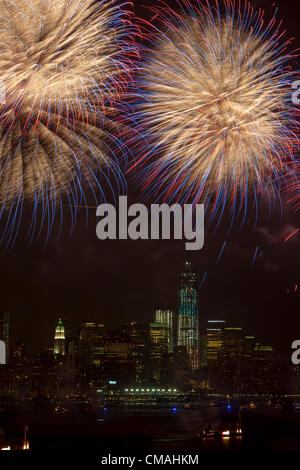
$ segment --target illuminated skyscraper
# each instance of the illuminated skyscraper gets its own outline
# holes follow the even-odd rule
[[[149,325],[145,323],[133,322],[123,324],[122,331],[130,336],[130,338],[132,345],[132,356],[134,360],[135,366],[135,371],[136,375],[135,382],[138,384],[144,383],[148,383],[151,378],[149,358],[150,341],[149,334]]]
[[[9,357],[9,346],[10,348],[9,341],[9,313],[7,312],[1,312],[0,315],[0,340],[4,341],[5,345],[6,357],[6,363],[8,363]]]
[[[245,346],[245,336],[242,327],[235,327],[231,326],[225,328],[224,331],[223,357],[226,362],[234,361],[237,362],[239,361],[244,362]]]
[[[155,312],[155,317],[154,322],[162,325],[163,329],[164,336],[167,344],[167,351],[168,353],[172,353],[174,349],[174,330],[173,311],[168,309],[156,309]]]
[[[104,348],[106,339],[105,334],[105,329],[104,324],[97,323],[93,322],[90,322],[81,324],[79,346],[80,365],[85,367],[90,366],[100,366],[103,364],[104,356]]]
[[[54,345],[54,355],[65,355],[65,331],[61,318],[59,318],[58,323],[55,330]]]
[[[197,292],[195,288],[196,278],[195,273],[192,272],[190,261],[185,261],[185,269],[181,276],[181,283],[179,291],[179,302],[180,300],[178,316],[178,333],[177,346],[185,346],[190,359],[192,369],[194,370],[199,367],[199,317],[197,296]]]
[[[225,323],[227,323],[223,320],[208,320],[208,326],[206,330],[205,359],[206,364],[210,367],[220,367],[222,356],[223,358],[224,333]]]
[[[149,326],[150,340],[150,366],[152,371],[153,377],[158,384],[163,380],[163,369],[164,363],[163,359],[168,350],[167,338],[164,333],[164,326],[160,323],[153,323],[151,322]]]

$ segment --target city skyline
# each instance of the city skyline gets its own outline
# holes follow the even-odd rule
[[[32,354],[25,343],[19,342],[12,344],[10,340],[9,321],[9,312],[0,313],[0,338],[8,345],[6,363],[22,350],[22,355],[35,357],[46,352],[52,354],[55,359],[72,355],[76,349],[79,359],[83,354],[90,359],[84,362],[86,367],[91,360],[94,365],[100,366],[104,353],[105,346],[110,344],[132,342],[131,335],[131,329],[144,331],[150,342],[151,347],[152,338],[155,343],[159,343],[158,354],[173,354],[176,349],[184,348],[189,358],[189,367],[191,371],[196,371],[207,364],[207,360],[215,367],[219,367],[218,356],[223,346],[223,335],[232,332],[247,340],[253,351],[271,352],[278,356],[278,352],[271,345],[267,345],[261,338],[255,336],[241,325],[232,324],[225,319],[208,319],[199,331],[197,340],[198,346],[196,355],[189,347],[189,342],[185,345],[180,344],[180,329],[178,323],[174,318],[173,311],[166,309],[155,309],[151,322],[139,322],[130,320],[120,325],[114,325],[114,328],[109,328],[98,321],[85,321],[76,332],[69,323],[67,331],[62,316],[58,318],[57,324],[52,333],[52,345],[43,345],[38,353]],[[195,356],[198,362],[195,363]]]
[[[117,286],[109,281],[116,265],[105,258],[99,265],[99,277],[103,278],[96,291],[97,277],[94,266],[86,274],[90,287],[77,276],[77,267],[74,271],[74,261],[70,258],[71,266],[64,265],[60,262],[54,278],[51,273],[54,265],[47,255],[43,264],[44,268],[32,289],[25,279],[24,287],[20,286],[23,300],[21,305],[16,297],[12,297],[8,289],[2,289],[1,311],[10,311],[13,331],[12,341],[25,341],[34,352],[44,344],[50,344],[49,329],[55,326],[58,316],[62,314],[72,321],[75,330],[86,318],[93,320],[97,315],[106,325],[120,324],[128,319],[150,321],[153,315],[153,309],[158,306],[176,309],[180,271],[187,254],[177,249],[181,246],[175,241],[165,242],[162,247],[157,243],[149,241],[151,248],[150,253],[144,253],[143,263],[139,262],[131,266],[131,271],[119,272],[117,279],[121,279]],[[289,353],[290,345],[294,339],[287,323],[280,322],[281,313],[288,311],[292,322],[298,325],[296,312],[299,292],[292,292],[298,280],[297,259],[293,256],[292,249],[283,242],[284,236],[274,230],[275,241],[269,242],[270,235],[257,232],[252,247],[244,244],[238,249],[235,241],[228,242],[223,251],[221,261],[217,262],[223,243],[213,243],[207,235],[205,250],[198,256],[190,256],[198,278],[197,288],[201,307],[201,317],[204,321],[210,318],[228,318],[232,323],[241,322],[256,334],[261,334],[285,353]],[[128,252],[123,253],[120,263],[130,258],[135,246],[139,255],[143,249],[143,242],[128,242]],[[255,265],[251,266],[258,235],[264,253]],[[39,324],[40,335],[33,335],[30,327],[31,322]],[[83,256],[79,253],[79,264],[88,262],[87,254],[93,247],[89,247]],[[159,249],[160,257],[148,258]],[[215,267],[209,269],[208,263],[214,258]],[[297,238],[289,242],[293,248],[298,243]],[[199,288],[206,271],[207,275],[201,288]],[[71,273],[70,278],[65,277],[66,270]],[[23,262],[27,263],[28,256],[23,256]],[[12,264],[7,267],[6,274],[10,271]],[[120,294],[113,295],[117,287]],[[256,292],[255,296],[251,295],[252,289]],[[102,266],[106,268],[101,276]],[[272,329],[267,326],[272,322]],[[219,295],[213,294],[216,289]],[[6,255],[8,261],[11,255]],[[20,272],[21,280],[24,275]]]
[[[44,319],[48,325],[44,341],[39,344],[51,344],[51,339],[49,336],[49,328],[55,325],[59,316],[63,315],[68,321],[72,320],[73,326],[75,330],[79,328],[81,323],[87,319],[91,321],[97,319],[105,323],[109,326],[120,324],[124,321],[128,320],[143,321],[148,321],[152,320],[153,314],[153,310],[159,306],[164,308],[168,307],[178,311],[178,286],[180,282],[180,277],[181,267],[187,258],[183,255],[181,263],[176,263],[176,273],[172,272],[169,280],[165,278],[164,282],[167,287],[167,291],[166,300],[162,301],[162,294],[159,301],[153,302],[146,312],[138,315],[125,313],[133,307],[138,308],[138,305],[129,305],[124,304],[123,308],[124,312],[120,320],[120,314],[113,317],[110,315],[96,314],[94,309],[88,313],[87,308],[78,319],[78,315],[72,315],[72,311],[60,307],[57,312],[53,312]],[[255,313],[249,317],[241,315],[236,312],[235,318],[229,310],[225,302],[224,307],[212,311],[209,305],[210,302],[214,303],[216,299],[207,299],[206,285],[201,289],[198,288],[203,276],[203,270],[200,274],[197,272],[197,276],[199,280],[197,285],[201,303],[200,310],[204,322],[208,319],[217,317],[220,318],[227,318],[234,323],[242,323],[252,330],[257,334],[260,334],[262,324],[257,324],[255,317]],[[40,346],[34,344],[41,336],[34,336],[31,340],[25,337],[22,326],[22,335],[17,333],[19,321],[21,325],[26,317],[19,317],[15,309],[10,309],[13,332],[12,341],[24,341],[29,345],[29,349],[38,350]],[[291,284],[282,285],[282,297],[292,302],[297,302],[299,292],[296,292],[291,295],[286,294],[287,287],[293,287],[295,283]],[[42,333],[45,322],[38,319],[44,318],[42,312],[36,319]],[[153,298],[158,297],[155,291],[148,297]],[[233,302],[231,302],[231,309],[237,309]],[[193,261],[193,265],[197,271],[197,263]],[[289,348],[288,341],[285,349]],[[27,310],[26,315],[31,313]],[[239,305],[242,311],[243,306]],[[101,300],[106,302],[106,298]],[[116,299],[111,299],[113,303]],[[98,306],[100,311],[101,305]],[[271,338],[273,341],[273,333]]]
[[[86,322],[81,325],[80,331],[76,334],[65,328],[63,320],[59,318],[54,332],[52,347],[43,347],[38,354],[33,355],[26,352],[26,345],[18,343],[10,349],[8,362],[0,368],[0,386],[2,401],[8,394],[11,400],[31,400],[38,397],[44,397],[51,401],[51,397],[58,399],[63,392],[66,399],[79,399],[81,395],[95,403],[112,400],[121,403],[133,400],[136,404],[144,394],[153,399],[174,399],[172,392],[195,394],[195,399],[209,399],[209,394],[228,396],[233,395],[243,397],[269,394],[271,398],[276,393],[285,395],[297,391],[299,371],[289,359],[281,357],[272,347],[243,328],[220,319],[208,320],[199,336],[199,346],[196,356],[189,343],[183,346],[179,341],[172,313],[168,310],[156,310],[150,323],[129,322],[122,324],[121,329],[108,330],[103,323]],[[6,325],[0,332],[1,337],[8,328],[8,315],[5,314]],[[173,343],[169,339],[177,337],[177,342]],[[195,357],[199,363],[195,366]]]

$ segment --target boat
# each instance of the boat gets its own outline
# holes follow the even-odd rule
[[[242,430],[239,426],[236,430],[228,430],[218,431],[211,429],[202,430],[199,434],[196,435],[197,438],[204,439],[226,438],[241,437],[244,435],[244,434]]]

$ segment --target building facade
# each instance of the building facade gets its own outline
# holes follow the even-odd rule
[[[162,325],[164,337],[167,344],[167,352],[171,354],[174,350],[174,320],[173,311],[169,309],[156,309],[155,311],[155,315],[154,322],[158,324]]]
[[[101,366],[103,362],[104,358],[104,351],[106,339],[105,330],[104,324],[97,323],[93,322],[82,323],[80,331],[79,348],[79,354],[80,366],[84,367],[93,366]]]
[[[59,318],[58,323],[55,330],[54,343],[54,355],[65,355],[65,330],[61,318]]]
[[[192,370],[198,369],[199,365],[199,314],[198,307],[197,292],[195,287],[196,283],[196,275],[192,271],[191,263],[188,261],[185,262],[185,268],[181,276],[181,282],[179,292],[178,330],[177,345],[186,347],[190,360]]]

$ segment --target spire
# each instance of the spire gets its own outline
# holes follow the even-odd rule
[[[185,271],[187,272],[191,272],[191,262],[188,260],[186,260],[185,263]]]
[[[54,354],[60,354],[64,355],[65,353],[65,330],[62,321],[61,317],[59,317],[57,325],[55,329],[54,344]]]
[[[186,260],[184,264],[184,270],[181,275],[181,287],[195,287],[196,277],[195,273],[192,272],[192,265],[191,261],[187,260]]]
[[[65,333],[63,323],[61,318],[59,318],[58,323],[55,330],[55,339],[65,339]]]

